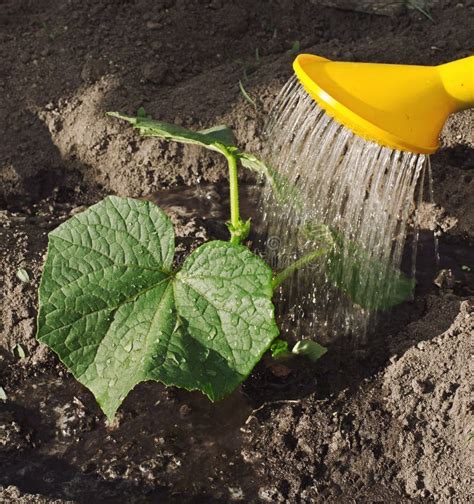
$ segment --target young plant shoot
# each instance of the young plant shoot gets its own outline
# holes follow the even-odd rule
[[[180,267],[174,267],[174,231],[170,220],[160,208],[148,201],[110,196],[65,222],[49,234],[48,251],[39,291],[38,339],[49,346],[78,380],[91,390],[107,418],[112,419],[127,394],[141,381],[156,380],[166,385],[201,391],[212,400],[218,400],[230,393],[247,377],[266,351],[271,348],[275,355],[289,354],[286,343],[279,340],[272,299],[274,290],[295,271],[326,254],[331,254],[334,280],[350,296],[352,286],[337,276],[338,246],[344,248],[338,235],[326,227],[309,229],[307,234],[316,233],[321,245],[280,272],[274,273],[264,261],[242,244],[250,231],[250,220],[241,220],[239,208],[238,164],[257,172],[267,178],[279,200],[298,204],[298,195],[274,172],[254,156],[238,150],[231,130],[224,125],[198,132],[147,118],[142,108],[135,118],[113,112],[108,115],[129,121],[143,135],[184,143],[196,144],[222,154],[228,162],[230,195],[229,241],[211,241],[200,246],[190,254]],[[324,348],[309,339],[294,347],[294,354],[308,355],[313,361],[325,353]],[[406,297],[409,287],[405,279],[394,275],[396,301]],[[359,259],[354,249],[354,262]]]

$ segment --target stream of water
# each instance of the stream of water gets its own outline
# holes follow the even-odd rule
[[[280,187],[280,194],[275,194],[275,184],[266,183],[261,202],[267,233],[266,254],[275,269],[281,269],[294,259],[318,247],[327,246],[328,234],[340,249],[336,255],[327,254],[324,259],[299,272],[286,282],[283,288],[283,310],[291,315],[286,317],[288,330],[297,332],[300,322],[314,326],[320,340],[327,341],[337,336],[350,334],[363,338],[371,322],[375,309],[385,309],[394,304],[396,299],[406,297],[408,292],[398,293],[400,286],[397,277],[407,232],[407,224],[415,205],[417,182],[427,164],[428,156],[393,150],[363,139],[332,119],[308,96],[295,77],[283,88],[274,105],[266,130],[268,150],[264,160],[276,173]]]

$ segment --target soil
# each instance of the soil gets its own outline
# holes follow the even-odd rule
[[[413,9],[392,18],[313,6],[309,1],[77,0],[0,0],[0,315],[0,385],[8,397],[0,402],[0,503],[203,502],[307,502],[336,503],[415,502],[468,503],[472,498],[473,405],[469,390],[473,377],[468,362],[474,335],[474,145],[473,110],[452,116],[443,133],[443,148],[432,157],[434,203],[423,204],[416,297],[393,310],[363,344],[335,344],[316,367],[301,359],[277,367],[266,358],[239,391],[215,406],[198,394],[168,389],[156,383],[142,383],[128,396],[113,425],[108,425],[89,392],[76,382],[52,354],[35,340],[36,296],[49,230],[107,194],[152,198],[165,208],[176,226],[181,252],[209,239],[225,237],[226,203],[225,169],[219,157],[197,149],[140,138],[119,122],[103,117],[107,109],[132,113],[141,105],[154,117],[197,129],[221,123],[232,125],[241,148],[257,153],[263,146],[261,129],[274,97],[291,73],[292,45],[298,39],[302,51],[344,60],[423,64],[436,64],[472,54],[473,1],[437,1],[432,9],[433,23]],[[246,173],[242,213],[253,216],[259,191]],[[239,90],[239,79],[258,106],[246,102]],[[433,231],[439,238],[440,263],[434,261]],[[27,271],[31,281],[22,283],[16,274],[20,267]],[[309,330],[303,337],[318,337]]]

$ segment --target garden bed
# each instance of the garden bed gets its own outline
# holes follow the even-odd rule
[[[125,401],[114,424],[109,427],[90,393],[73,379],[50,351],[35,340],[36,294],[50,229],[109,194],[149,198],[161,205],[175,223],[180,250],[188,252],[197,235],[200,241],[226,238],[226,168],[221,159],[196,148],[139,138],[118,122],[104,117],[105,110],[135,111],[142,104],[153,117],[197,129],[221,123],[230,124],[244,150],[257,153],[262,149],[261,128],[275,95],[291,73],[292,48],[297,40],[302,50],[336,59],[434,65],[472,53],[472,8],[455,2],[437,2],[431,22],[415,10],[393,18],[315,7],[310,2],[84,1],[0,1],[0,60],[5,70],[0,78],[2,127],[0,150],[0,382],[8,398],[0,403],[0,502],[350,502],[467,502],[472,480],[468,469],[473,446],[468,443],[473,424],[468,357],[474,329],[474,172],[473,112],[460,113],[449,121],[443,135],[443,149],[432,157],[435,205],[424,205],[416,298],[396,308],[361,347],[336,345],[315,366],[298,359],[283,371],[264,358],[241,389],[220,403],[212,404],[202,396],[149,382],[137,386]],[[259,192],[247,174],[241,214],[254,217]],[[436,286],[432,280],[441,268],[453,270],[456,283]],[[434,265],[431,231],[440,232],[440,267]],[[258,107],[245,100],[238,87],[240,79]],[[20,282],[18,268],[27,270],[31,282]]]

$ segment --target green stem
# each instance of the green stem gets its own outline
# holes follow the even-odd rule
[[[327,252],[327,249],[323,248],[320,248],[316,250],[311,252],[297,260],[291,264],[279,273],[275,275],[273,279],[272,284],[274,290],[278,287],[290,276],[297,270],[302,269],[302,268]]]
[[[238,228],[240,223],[239,201],[238,186],[237,160],[236,156],[232,154],[228,154],[227,158],[229,169],[230,197],[230,201],[231,223],[234,228]]]
[[[240,219],[238,183],[237,158],[238,160],[237,154],[235,154],[226,150],[225,156],[228,162],[229,172],[230,198],[230,222],[228,225],[231,235],[230,242],[233,244],[240,244],[243,239],[248,235],[249,226],[249,222],[245,223]]]

